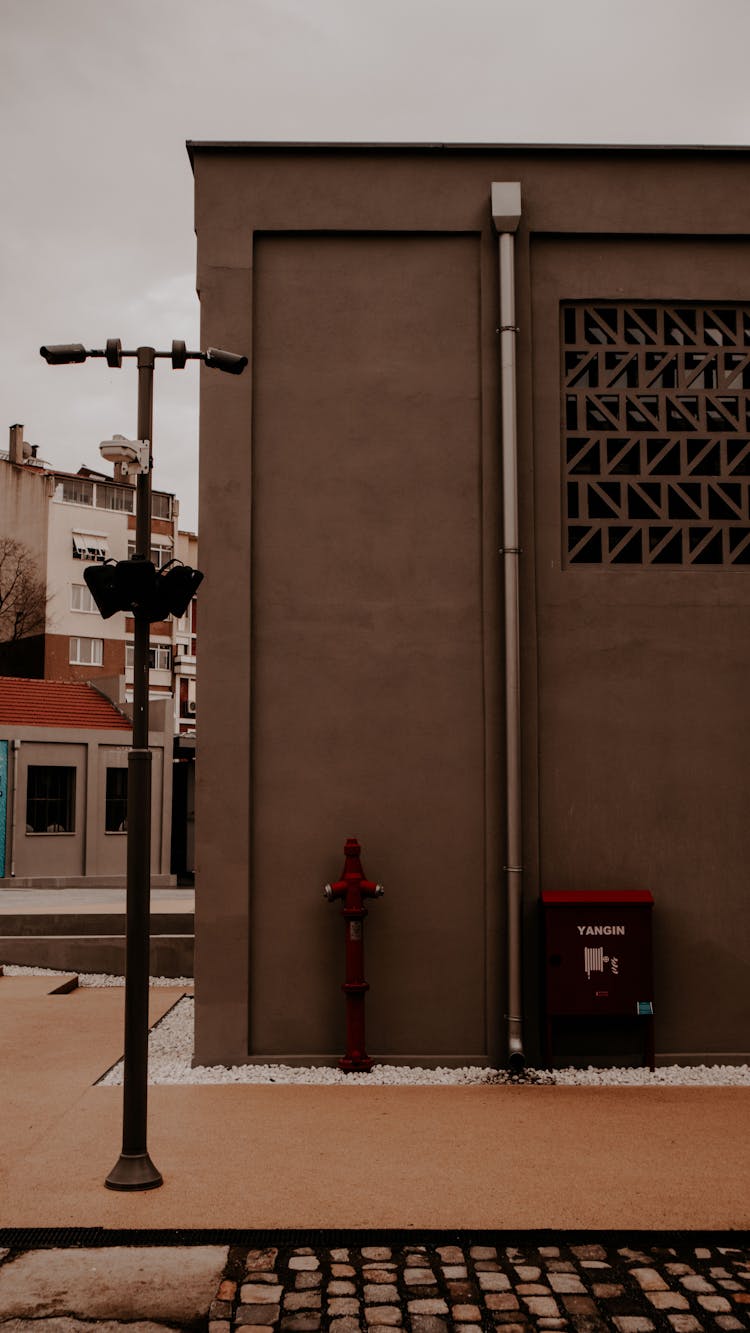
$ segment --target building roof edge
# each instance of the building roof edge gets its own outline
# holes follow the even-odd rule
[[[311,150],[327,153],[335,153],[356,151],[376,153],[399,152],[445,152],[460,151],[480,153],[485,152],[570,152],[593,153],[597,152],[680,153],[750,153],[750,144],[639,143],[562,143],[536,142],[514,143],[447,141],[354,141],[190,140],[186,142],[186,149],[192,168],[196,152],[289,151]]]

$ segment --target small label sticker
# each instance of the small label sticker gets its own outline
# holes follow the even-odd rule
[[[361,940],[362,936],[362,923],[358,921],[350,922],[349,931],[350,940]]]
[[[653,1016],[653,1001],[637,1001],[636,1009],[639,1016]]]

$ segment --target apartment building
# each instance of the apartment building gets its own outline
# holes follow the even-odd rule
[[[99,677],[125,676],[127,698],[132,698],[134,618],[118,614],[103,622],[83,577],[87,565],[109,559],[125,560],[135,547],[135,486],[83,465],[76,474],[56,469],[23,440],[23,426],[10,427],[9,452],[0,456],[0,533],[24,544],[31,553],[47,592],[44,631],[13,644],[0,645],[0,672],[56,680],[90,681]],[[174,697],[174,735],[195,733],[195,655],[196,613],[194,603],[182,619],[155,623],[151,628],[150,694],[153,698]],[[151,558],[158,569],[176,557],[195,566],[197,559],[197,536],[178,531],[179,503],[173,494],[155,489],[152,497]]]

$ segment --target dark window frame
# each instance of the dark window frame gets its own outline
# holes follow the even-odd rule
[[[105,785],[105,834],[127,834],[127,809],[128,771],[127,767],[117,766],[108,766],[106,770]]]
[[[72,765],[52,764],[28,764],[26,780],[26,832],[36,835],[71,834],[76,833],[76,767]]]

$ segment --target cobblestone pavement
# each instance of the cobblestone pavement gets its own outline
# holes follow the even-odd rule
[[[435,1244],[371,1245],[341,1248],[233,1248],[209,1314],[209,1333],[384,1333],[390,1328],[409,1333],[529,1333],[599,1333],[609,1329],[619,1333],[711,1333],[750,1329],[750,1247],[693,1245],[681,1238],[679,1244],[633,1248],[595,1243],[532,1245]]]

